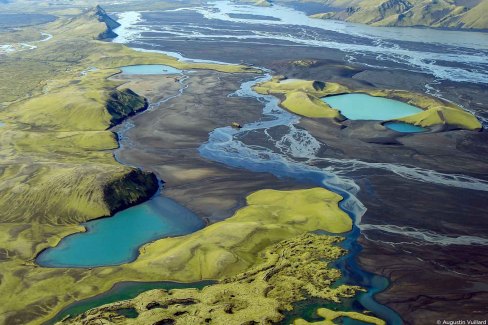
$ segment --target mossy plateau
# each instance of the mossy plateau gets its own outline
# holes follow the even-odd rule
[[[113,132],[106,130],[128,116],[145,108],[147,104],[144,99],[128,89],[119,90],[120,83],[106,79],[119,71],[116,67],[133,64],[162,63],[177,66],[181,68],[212,69],[229,72],[241,72],[254,71],[242,66],[185,63],[164,55],[138,52],[121,45],[98,41],[98,36],[107,29],[106,23],[100,20],[100,8],[69,18],[60,19],[41,28],[53,36],[49,41],[38,43],[36,49],[5,55],[0,66],[0,89],[7,89],[0,93],[0,101],[8,102],[0,113],[0,120],[6,124],[0,131],[1,146],[0,189],[0,222],[37,220],[41,222],[69,224],[107,215],[123,206],[112,207],[110,202],[124,202],[134,204],[154,194],[155,182],[154,177],[115,162],[111,151],[118,146]],[[127,192],[116,194],[129,199],[110,199],[110,184],[125,180]],[[99,69],[88,74],[82,72],[94,66]],[[127,181],[136,172],[139,177],[132,177],[137,183]],[[19,204],[11,205],[13,198]],[[45,241],[44,237],[34,241]]]
[[[37,35],[39,29],[53,36],[48,41],[36,43],[37,48],[3,55],[0,64],[0,120],[6,124],[0,128],[0,244],[0,275],[0,291],[4,294],[0,304],[0,323],[17,324],[35,323],[68,301],[108,289],[110,285],[125,279],[125,274],[112,269],[86,270],[48,269],[34,265],[35,256],[43,249],[57,244],[62,237],[85,230],[78,224],[88,220],[110,215],[119,210],[147,199],[157,190],[158,184],[154,175],[118,163],[114,160],[113,151],[118,145],[115,134],[108,129],[128,116],[144,108],[146,104],[143,98],[129,90],[120,88],[122,82],[110,81],[109,77],[119,72],[118,67],[133,64],[167,64],[183,69],[211,69],[224,72],[256,72],[244,66],[188,63],[161,54],[137,52],[122,45],[98,41],[99,36],[107,30],[106,22],[100,20],[98,10],[85,10],[82,14],[58,20],[49,24],[25,29]],[[129,278],[144,280],[147,275],[133,270],[127,272]],[[154,272],[149,278],[158,278],[158,272]],[[86,73],[92,66],[98,70]]]
[[[230,218],[218,223],[213,224],[197,232],[182,237],[161,239],[142,247],[138,259],[126,265],[88,269],[55,269],[40,267],[28,261],[48,245],[55,246],[62,236],[81,230],[80,226],[51,226],[43,224],[32,226],[21,224],[10,224],[0,234],[5,252],[2,267],[2,279],[0,290],[7,293],[0,298],[2,313],[0,321],[11,324],[40,323],[54,316],[61,308],[74,301],[89,297],[108,290],[116,283],[123,281],[158,281],[167,280],[181,282],[193,282],[205,279],[223,279],[230,278],[262,262],[264,258],[258,253],[277,243],[311,231],[322,229],[334,233],[341,233],[351,229],[352,221],[338,206],[341,196],[321,188],[286,191],[264,190],[253,193],[247,198],[248,205],[238,211]],[[51,238],[50,242],[32,246],[32,240],[40,235]]]
[[[360,288],[355,286],[341,285],[334,287],[330,286],[342,276],[339,271],[328,266],[329,262],[335,260],[346,252],[336,245],[342,239],[339,237],[318,235],[307,233],[275,244],[260,252],[260,262],[245,272],[223,279],[219,283],[205,287],[201,290],[193,289],[153,290],[142,293],[136,298],[99,307],[62,322],[66,324],[96,324],[97,322],[107,324],[157,324],[164,320],[168,324],[264,324],[275,323],[284,318],[283,313],[292,309],[292,303],[311,297],[323,299],[333,302],[340,302],[341,298],[352,297]],[[118,311],[132,309],[137,312],[137,318],[128,318],[120,315]],[[352,313],[367,319],[373,317],[357,313]]]
[[[386,325],[385,321],[373,316],[360,313],[356,312],[340,311],[336,311],[324,308],[320,308],[316,311],[318,315],[324,318],[324,320],[316,322],[308,322],[302,319],[298,319],[294,321],[293,325],[305,325],[309,324],[324,325],[333,325],[338,324],[334,321],[344,317],[359,321],[363,323],[378,325]]]
[[[320,99],[322,97],[348,93],[364,93],[372,96],[385,97],[405,102],[417,107],[425,111],[403,118],[397,119],[394,121],[400,121],[424,127],[441,126],[445,129],[453,129],[480,130],[482,126],[475,116],[452,103],[441,100],[427,95],[398,90],[366,89],[351,89],[343,85],[337,83],[295,79],[288,79],[278,76],[267,82],[261,83],[254,87],[255,91],[262,94],[268,94],[284,96],[281,106],[294,113],[303,116],[313,118],[331,118],[339,121],[345,119],[338,111],[332,108]]]

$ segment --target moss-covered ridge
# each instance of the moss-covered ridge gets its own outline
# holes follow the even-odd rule
[[[307,233],[277,243],[266,248],[259,253],[259,263],[242,273],[223,279],[217,284],[208,286],[200,290],[194,289],[156,290],[148,291],[131,300],[118,302],[93,309],[62,323],[69,324],[84,324],[88,322],[110,324],[156,324],[164,321],[168,324],[264,324],[275,323],[284,318],[283,313],[292,309],[292,304],[310,297],[323,299],[333,302],[340,302],[341,298],[354,296],[360,288],[355,286],[341,285],[332,287],[333,283],[340,278],[341,274],[337,269],[331,268],[328,264],[344,254],[345,250],[336,245],[343,238],[331,236],[325,236]],[[127,318],[117,313],[117,310],[132,308],[139,314],[136,318]],[[356,312],[365,320],[375,318]],[[374,324],[385,324],[378,321]]]
[[[88,10],[79,15],[60,19],[40,28],[53,36],[49,41],[38,43],[36,49],[13,53],[2,58],[0,73],[0,90],[0,120],[6,124],[0,128],[0,259],[0,291],[4,294],[0,304],[0,323],[17,324],[35,323],[66,302],[104,290],[114,283],[126,279],[123,271],[113,276],[112,269],[103,269],[104,275],[94,270],[55,270],[37,267],[33,261],[40,250],[56,245],[64,236],[84,230],[80,223],[88,220],[110,215],[119,210],[147,199],[156,191],[158,183],[154,175],[120,164],[114,160],[113,151],[118,145],[116,137],[110,127],[145,107],[144,99],[129,90],[120,89],[121,83],[107,79],[120,71],[117,67],[134,64],[167,64],[182,69],[211,69],[224,72],[256,72],[244,66],[188,63],[161,54],[137,52],[122,45],[98,41],[99,35],[107,30],[106,22],[99,20],[96,10]],[[147,276],[136,271],[128,271],[134,279],[144,280]]]
[[[204,279],[225,279],[243,272],[261,262],[262,258],[259,253],[268,247],[282,241],[312,231],[321,229],[336,233],[348,231],[352,226],[352,220],[338,206],[341,196],[321,188],[287,191],[264,190],[253,193],[247,198],[248,205],[238,211],[230,218],[211,225],[197,232],[181,237],[161,239],[141,247],[139,257],[132,263],[116,266],[87,269],[56,269],[40,267],[29,261],[48,245],[55,246],[63,236],[83,229],[79,226],[53,226],[42,224],[32,227],[13,223],[5,226],[0,236],[7,257],[1,263],[3,277],[0,288],[5,294],[0,297],[0,322],[12,324],[38,324],[54,316],[60,309],[76,300],[84,299],[108,290],[116,283],[124,281],[158,281],[169,280],[181,282],[192,282]],[[33,246],[32,241],[39,233],[50,238],[49,243],[44,243]],[[15,234],[14,239],[8,234]]]
[[[37,220],[38,222],[70,224],[108,215],[124,206],[118,204],[112,207],[111,202],[123,202],[134,204],[152,195],[156,184],[153,176],[119,164],[113,159],[112,150],[117,147],[116,138],[109,128],[146,107],[145,99],[127,89],[119,89],[121,82],[109,81],[109,77],[119,72],[118,67],[133,64],[167,64],[183,69],[212,69],[225,72],[241,72],[256,71],[243,66],[233,65],[186,63],[162,54],[137,52],[122,45],[98,41],[98,36],[107,30],[107,24],[113,26],[99,9],[87,10],[78,16],[59,19],[53,23],[43,26],[43,30],[54,36],[48,41],[39,43],[36,49],[12,54],[2,59],[2,71],[12,72],[21,83],[18,88],[12,89],[12,76],[0,74],[0,89],[9,89],[0,93],[0,102],[10,101],[6,108],[0,111],[0,119],[7,124],[0,130],[1,147],[0,152],[0,222]],[[111,197],[110,185],[127,180],[126,192],[119,191],[117,199]],[[86,73],[91,67],[98,67],[93,71]],[[46,240],[41,236],[33,241]],[[140,177],[126,177],[138,173]],[[14,199],[18,204],[10,204]]]
[[[256,85],[254,89],[257,93],[277,95],[284,98],[281,103],[282,106],[292,112],[302,116],[313,118],[331,118],[337,121],[345,119],[338,110],[332,108],[319,98],[323,97],[349,93],[364,93],[373,96],[390,98],[404,102],[420,108],[423,112],[395,120],[424,127],[439,126],[448,129],[480,130],[482,126],[475,116],[452,103],[426,95],[399,90],[365,89],[351,89],[338,83],[295,79],[288,79],[278,76],[269,81]]]
[[[302,319],[298,319],[294,321],[293,325],[306,325],[310,324],[321,325],[333,325],[337,323],[335,321],[345,317],[365,323],[377,325],[386,325],[385,321],[376,317],[362,313],[347,311],[335,311],[330,309],[324,308],[320,308],[316,311],[318,315],[324,318],[324,320],[315,322],[308,322]]]
[[[488,6],[488,2],[481,0],[475,0],[471,2],[461,2],[450,0],[427,1],[419,0],[329,0],[325,2],[328,7],[333,7],[335,11],[332,11],[311,15],[311,18],[326,19],[336,19],[352,22],[369,24],[375,26],[426,26],[440,28],[454,28],[479,29],[484,30],[488,29],[488,20],[484,14]]]

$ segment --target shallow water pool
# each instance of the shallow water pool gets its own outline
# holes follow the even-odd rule
[[[404,133],[414,133],[425,132],[426,130],[425,128],[418,126],[406,123],[400,122],[388,122],[383,125],[386,127],[397,132]]]
[[[180,74],[182,71],[173,67],[165,65],[133,65],[121,67],[122,74],[131,75],[155,75],[176,74]]]

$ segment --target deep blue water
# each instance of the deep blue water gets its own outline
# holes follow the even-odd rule
[[[191,233],[204,227],[204,222],[191,211],[164,196],[157,195],[150,200],[117,213],[112,217],[90,221],[84,224],[88,232],[79,233],[63,238],[57,246],[44,251],[35,259],[39,265],[47,267],[92,267],[123,264],[132,261],[137,257],[139,248],[144,244],[163,237],[182,235]]]

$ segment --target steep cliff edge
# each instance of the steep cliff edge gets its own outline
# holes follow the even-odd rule
[[[117,21],[110,17],[102,7],[98,6],[95,9],[95,13],[98,18],[99,21],[105,23],[107,27],[106,31],[105,31],[99,35],[99,39],[109,39],[114,38],[118,36],[113,30],[121,25],[117,22]]]

